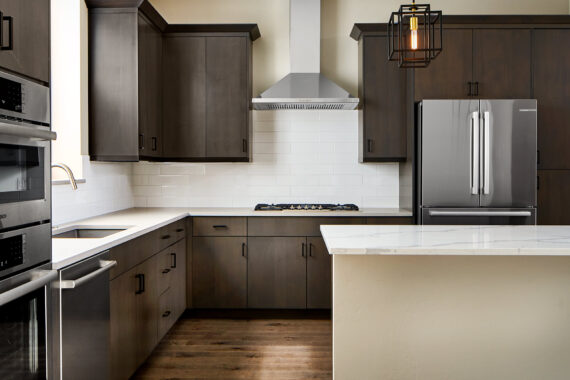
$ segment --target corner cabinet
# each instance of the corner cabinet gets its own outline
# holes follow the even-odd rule
[[[127,3],[132,7],[114,9],[112,3],[89,0],[89,8],[89,152],[92,161],[146,161],[247,162],[251,156],[252,41],[260,37],[257,24],[190,25],[168,25],[148,1]]]
[[[252,41],[248,32],[226,35],[214,32],[205,34],[198,33],[166,33],[164,45],[164,79],[163,123],[166,127],[163,132],[164,140],[163,159],[177,161],[232,161],[242,162],[250,160],[251,110],[252,86],[251,53]]]
[[[406,70],[398,67],[397,63],[388,61],[387,57],[388,53],[387,38],[385,34],[374,32],[370,33],[353,30],[352,36],[359,42],[359,96],[362,108],[359,112],[359,162],[398,162],[405,161],[407,154],[406,126],[407,104],[406,98],[407,74]]]

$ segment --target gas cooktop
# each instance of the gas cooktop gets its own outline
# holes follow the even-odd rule
[[[288,210],[301,211],[358,211],[359,209],[357,205],[351,204],[257,204],[255,207],[255,211],[284,211]]]

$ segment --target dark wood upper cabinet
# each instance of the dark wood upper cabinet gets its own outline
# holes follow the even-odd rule
[[[164,62],[164,113],[163,117],[164,131],[164,149],[163,158],[171,160],[196,161],[248,161],[250,156],[251,106],[251,40],[247,32],[237,36],[212,33],[205,35],[201,33],[165,33]]]
[[[138,59],[139,131],[139,155],[142,157],[160,157],[162,153],[163,140],[162,135],[162,53],[162,33],[147,19],[143,15],[139,14],[138,19]]]
[[[470,29],[445,29],[443,33],[443,51],[431,62],[427,68],[414,69],[414,100],[418,102],[424,99],[464,99],[470,97],[470,86],[469,82],[473,82],[472,74],[473,70],[473,52],[472,45],[473,31]]]
[[[387,58],[387,37],[378,35],[363,35],[359,41],[359,95],[363,114],[359,119],[359,162],[397,162],[405,160],[407,151],[406,138],[406,70],[400,69],[395,62],[389,62]]]
[[[50,51],[50,0],[0,0],[0,10],[5,18],[2,24],[3,30],[1,43],[3,47],[9,47],[9,40],[12,39],[11,49],[0,50],[0,68],[47,83],[50,79],[50,67],[49,63]],[[11,22],[6,18],[11,17]],[[12,26],[10,30],[10,22]]]
[[[474,29],[473,34],[473,52],[474,56],[473,71],[473,78],[478,87],[476,97],[490,99],[527,99],[531,97],[531,29]]]
[[[207,84],[206,93],[207,110],[206,115],[206,157],[211,158],[248,159],[248,140],[250,120],[251,82],[249,74],[251,47],[247,37],[207,37],[206,42],[206,80]]]
[[[164,156],[171,159],[184,158],[189,159],[193,158],[198,159],[206,156],[206,37],[192,37],[172,35],[166,35],[164,39],[163,54],[163,126],[163,140]]]
[[[534,30],[533,47],[533,75],[534,93],[533,97],[537,99],[538,107],[538,131],[539,169],[570,169],[570,150],[567,145],[570,140],[570,30],[557,29]]]
[[[159,31],[136,9],[89,9],[89,151],[92,160],[109,161],[138,161],[140,157],[152,157],[159,156],[162,143],[160,134],[161,112],[160,105],[161,85],[160,67],[161,51],[161,36]]]
[[[252,41],[260,37],[257,24],[168,25],[147,0],[135,4],[139,7],[117,7],[117,2],[90,0],[87,4],[89,8],[89,37],[90,155],[92,160],[107,161],[137,161],[141,159],[163,161],[249,161],[250,155],[252,79],[252,64],[251,55]]]

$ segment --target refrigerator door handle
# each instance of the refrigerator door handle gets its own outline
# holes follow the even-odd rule
[[[470,158],[471,164],[470,168],[471,170],[471,194],[475,195],[479,194],[479,139],[480,139],[479,134],[479,112],[476,111],[471,114],[471,134],[470,132],[471,146]]]
[[[483,114],[483,140],[484,138],[483,145],[484,145],[483,149],[483,194],[487,195],[490,194],[490,149],[491,151],[490,142],[490,112],[486,110]]]

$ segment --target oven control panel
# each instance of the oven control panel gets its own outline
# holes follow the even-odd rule
[[[13,237],[5,238],[0,240],[0,271],[23,264],[24,258],[24,235],[18,235]]]

